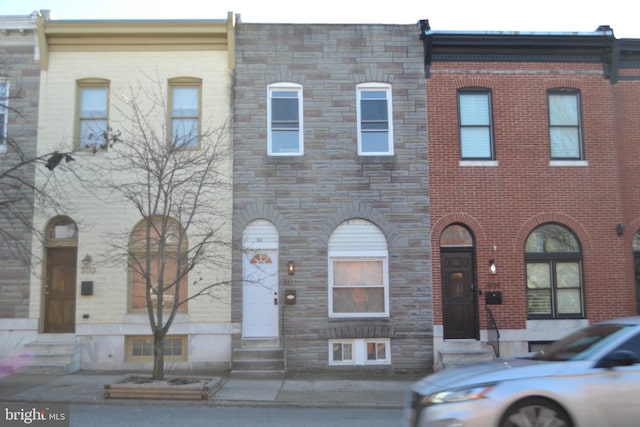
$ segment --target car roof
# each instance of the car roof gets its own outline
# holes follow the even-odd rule
[[[604,324],[619,323],[636,325],[640,325],[640,316],[630,316],[628,317],[623,317],[606,320],[598,323]]]

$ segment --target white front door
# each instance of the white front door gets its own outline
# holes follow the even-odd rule
[[[242,333],[243,338],[273,338],[279,336],[278,321],[278,250],[253,250],[245,252],[243,263],[243,310]]]

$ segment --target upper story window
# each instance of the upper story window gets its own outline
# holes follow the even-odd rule
[[[9,85],[8,81],[0,80],[0,153],[6,152],[7,148],[6,137],[7,139],[7,133],[9,98]]]
[[[568,89],[566,90],[554,90],[548,92],[549,123],[550,141],[550,155],[552,160],[580,160],[584,159],[581,130],[580,109],[580,99],[578,91]]]
[[[109,81],[101,79],[87,79],[78,81],[78,122],[79,148],[91,148],[105,144],[108,128],[108,99]]]
[[[169,90],[170,119],[169,123],[172,142],[176,147],[185,148],[198,148],[200,143],[201,92],[201,80],[194,78],[177,78],[169,80],[170,92]]]
[[[268,155],[286,156],[303,155],[303,107],[302,102],[303,98],[302,85],[291,83],[279,83],[270,85],[268,89]]]
[[[386,238],[378,227],[368,221],[358,219],[347,221],[336,228],[330,239],[328,256],[329,260],[329,296],[329,317],[385,317],[389,315],[388,263],[388,252]]]
[[[358,132],[358,155],[390,155],[394,154],[393,140],[392,101],[391,86],[387,84],[377,83],[365,83],[357,86],[357,110]]]
[[[582,254],[579,242],[575,235],[567,228],[561,225],[552,223],[542,225],[533,230],[527,239],[525,246],[526,278],[527,284],[527,309],[529,318],[584,318],[582,274]]]
[[[481,89],[466,89],[458,92],[459,119],[460,127],[460,151],[462,160],[494,160],[494,155],[491,106],[491,95],[490,91]]]

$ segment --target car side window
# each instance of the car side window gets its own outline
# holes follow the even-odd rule
[[[625,342],[616,349],[616,351],[621,350],[625,350],[630,351],[634,353],[639,356],[640,356],[640,333],[639,333],[634,336]]]

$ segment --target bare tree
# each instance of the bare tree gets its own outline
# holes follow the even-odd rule
[[[70,152],[62,152],[54,151],[36,154],[36,141],[25,141],[23,136],[13,133],[12,123],[21,120],[28,123],[30,121],[35,129],[37,117],[23,117],[23,112],[13,104],[23,105],[22,92],[19,82],[14,80],[10,91],[6,91],[8,85],[0,85],[0,157],[0,245],[2,249],[28,264],[31,260],[30,239],[25,239],[25,232],[42,237],[41,231],[33,227],[33,210],[35,206],[46,206],[56,212],[64,210],[59,200],[52,196],[41,186],[35,185],[35,168],[39,166],[46,167],[51,171],[60,165],[74,160]],[[15,60],[3,54],[0,58],[0,74],[11,75]]]
[[[117,109],[123,119],[121,127],[99,136],[102,140],[97,144],[109,147],[108,162],[95,163],[94,171],[99,175],[92,182],[106,190],[107,194],[134,209],[140,219],[134,230],[110,234],[107,239],[109,262],[128,267],[132,289],[131,310],[146,310],[153,338],[153,379],[163,379],[165,370],[164,355],[165,339],[177,314],[186,307],[188,301],[203,295],[215,296],[221,286],[228,284],[229,258],[230,201],[231,195],[229,130],[227,125],[218,126],[213,130],[202,130],[206,126],[185,128],[184,123],[171,123],[160,84],[152,90],[139,90],[131,96],[121,96]]]

